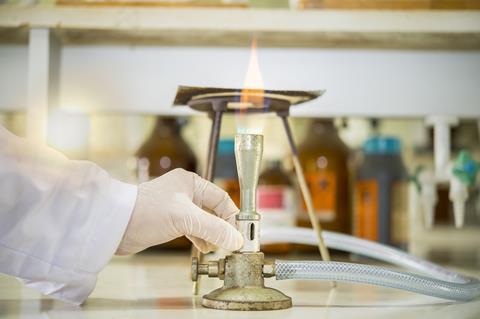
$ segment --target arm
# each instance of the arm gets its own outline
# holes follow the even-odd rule
[[[0,126],[0,272],[20,278],[27,285],[55,298],[79,304],[85,300],[94,288],[97,274],[107,263],[115,252],[120,255],[133,254],[151,246],[160,244],[185,235],[204,253],[216,246],[229,250],[237,250],[243,245],[243,238],[234,226],[237,208],[225,191],[195,174],[181,169],[174,170],[154,180],[135,186],[123,183],[112,178],[102,169],[90,162],[69,160],[59,153],[46,147],[35,145],[13,135]]]
[[[102,169],[92,163],[83,161],[70,161],[61,154],[49,148],[36,145],[13,135],[0,126],[0,271],[22,279],[26,284],[58,299],[80,303],[89,295],[95,286],[96,275],[107,263],[117,248],[124,233],[134,206],[137,194],[137,187],[113,179]]]

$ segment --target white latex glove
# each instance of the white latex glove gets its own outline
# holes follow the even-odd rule
[[[186,235],[201,252],[205,253],[213,249],[213,245],[232,251],[240,249],[243,244],[242,235],[235,229],[235,215],[238,209],[226,192],[214,184],[201,178],[197,174],[181,169],[175,169],[162,176],[151,181],[140,184],[134,210],[122,240],[115,254],[123,255],[136,253],[154,245],[161,244],[182,236]],[[202,208],[213,212],[208,212]]]

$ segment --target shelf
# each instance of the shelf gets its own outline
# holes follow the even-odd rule
[[[220,9],[204,8],[192,9],[137,7],[59,7],[35,5],[22,7],[3,4],[0,8],[0,42],[27,42],[28,28],[53,28],[63,42],[78,44],[88,43],[151,44],[187,46],[248,46],[251,37],[254,33],[262,47],[316,47],[353,48],[430,49],[480,50],[480,11],[358,11],[316,10],[300,11],[280,9]]]
[[[0,97],[0,110],[29,110],[39,108],[45,111],[52,107],[93,112],[113,112],[188,115],[193,114],[187,108],[171,108],[177,85],[228,87],[242,87],[250,53],[249,45],[252,34],[258,37],[260,66],[266,89],[327,89],[325,96],[306,105],[292,109],[292,116],[333,116],[424,117],[431,114],[470,117],[480,117],[478,84],[480,80],[480,12],[464,11],[295,11],[279,9],[190,9],[122,7],[86,7],[20,6],[1,5],[0,10],[0,71],[0,84],[4,89]]]

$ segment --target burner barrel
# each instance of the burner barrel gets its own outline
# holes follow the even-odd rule
[[[235,154],[239,180],[240,186],[240,211],[236,217],[237,228],[242,234],[244,238],[244,244],[240,252],[256,252],[260,251],[260,243],[259,239],[260,225],[260,216],[256,210],[256,193],[261,161],[263,150],[263,136],[252,134],[238,134],[235,138]]]

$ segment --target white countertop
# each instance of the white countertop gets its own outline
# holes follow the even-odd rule
[[[302,281],[278,281],[269,278],[265,284],[281,290],[293,298],[293,308],[285,310],[262,312],[243,312],[215,310],[203,308],[200,304],[200,298],[193,298],[191,294],[192,284],[189,278],[189,257],[185,255],[142,255],[133,257],[117,257],[100,273],[96,288],[84,306],[78,307],[43,297],[34,291],[24,287],[15,279],[0,275],[0,318],[43,318],[73,318],[77,319],[96,318],[173,318],[177,319],[188,318],[274,318],[387,318],[418,318],[427,319],[456,318],[480,318],[480,299],[464,303],[458,303],[396,290],[363,285],[355,285],[339,283],[337,289],[331,290],[328,282]],[[215,278],[206,278],[202,283],[202,294],[220,286],[221,282]],[[480,276],[480,270],[466,272],[472,275]]]

